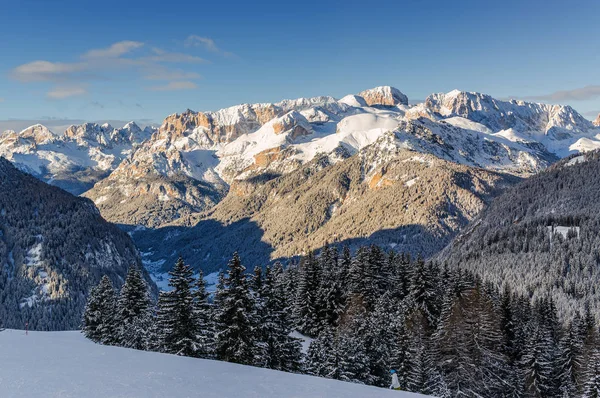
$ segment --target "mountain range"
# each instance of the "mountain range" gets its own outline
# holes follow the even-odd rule
[[[37,125],[19,133],[5,132],[0,137],[0,153],[25,170],[43,180],[94,200],[104,218],[128,230],[142,253],[143,259],[155,272],[162,272],[180,253],[207,272],[222,268],[233,251],[238,250],[249,265],[261,264],[280,257],[293,257],[335,241],[354,247],[368,242],[430,256],[440,250],[500,192],[572,153],[600,148],[600,128],[568,106],[497,100],[489,95],[455,90],[448,93],[432,94],[421,104],[409,105],[408,97],[396,88],[383,86],[338,99],[327,96],[286,100],[276,103],[244,104],[212,112],[187,111],[167,116],[159,128],[142,129],[131,123],[120,129],[92,124],[71,127],[61,136]]]
[[[3,132],[0,136],[0,155],[12,161],[18,168],[35,176],[44,181],[60,187],[74,194],[80,194],[91,188],[95,183],[109,175],[133,150],[136,146],[149,139],[154,131],[152,127],[148,127],[143,130],[133,121],[120,128],[114,128],[108,124],[87,123],[77,126],[71,126],[61,135],[56,134],[43,125],[34,125],[18,133],[11,130]]]

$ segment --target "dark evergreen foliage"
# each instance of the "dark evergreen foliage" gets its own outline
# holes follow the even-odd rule
[[[216,354],[218,359],[243,364],[255,364],[257,354],[256,333],[257,328],[255,314],[254,301],[248,286],[248,282],[244,273],[245,268],[236,252],[228,265],[228,275],[222,279],[215,296],[216,344]]]
[[[126,347],[143,350],[149,348],[150,344],[154,344],[152,333],[152,305],[147,284],[143,279],[140,270],[136,267],[130,267],[127,277],[118,297],[116,319],[117,323],[116,334],[116,344]]]
[[[342,255],[327,246],[318,257],[313,252],[298,264],[284,269],[280,262],[248,275],[236,253],[229,264],[228,272],[220,274],[214,304],[210,302],[201,276],[194,282],[189,268],[180,259],[171,273],[172,292],[160,294],[158,317],[149,317],[146,287],[138,271],[132,268],[119,296],[117,316],[120,320],[139,319],[129,328],[117,327],[117,344],[222,360],[384,387],[390,384],[389,369],[395,369],[402,389],[440,397],[597,397],[600,386],[600,363],[598,327],[593,313],[588,307],[565,325],[560,319],[552,295],[531,298],[514,292],[506,285],[500,290],[470,272],[393,253],[386,254],[376,247],[361,248],[353,258],[345,249]],[[84,321],[88,337],[105,344],[98,314],[100,292],[110,292],[109,282],[103,282],[91,296]],[[298,340],[290,336],[294,326],[315,337],[303,359]],[[144,335],[137,327],[142,321],[151,323]],[[152,344],[156,333],[161,344]]]
[[[82,330],[86,337],[93,341],[105,344],[114,344],[116,337],[116,321],[115,317],[116,303],[116,294],[112,283],[108,277],[104,276],[98,285],[91,289],[84,313],[82,324]]]
[[[184,263],[184,260],[180,257],[174,267],[169,273],[170,277],[169,284],[172,290],[160,293],[158,304],[157,323],[159,329],[162,351],[169,353],[187,356],[195,356],[200,349],[197,332],[197,318],[194,309],[194,301],[192,290],[194,281],[192,268]]]

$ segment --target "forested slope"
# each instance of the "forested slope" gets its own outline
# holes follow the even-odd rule
[[[79,326],[83,308],[89,287],[98,282],[102,275],[106,274],[120,285],[129,266],[141,264],[136,249],[128,235],[115,226],[105,221],[90,200],[76,197],[58,188],[45,184],[34,177],[18,170],[5,159],[0,158],[0,267],[0,321],[5,327],[24,328],[27,321],[32,329],[73,329]]]
[[[550,295],[555,301],[560,315],[568,319],[588,305],[594,314],[600,312],[600,298],[598,285],[600,274],[600,153],[593,152],[585,155],[578,155],[564,160],[542,172],[509,189],[495,200],[441,255],[440,259],[447,261],[450,265],[473,271],[498,285],[508,285],[514,290],[534,298],[542,298]]]

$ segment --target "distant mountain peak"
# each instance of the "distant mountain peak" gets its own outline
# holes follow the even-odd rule
[[[36,144],[40,145],[51,141],[55,139],[57,135],[44,125],[40,124],[35,124],[25,129],[18,133],[18,137],[32,140]]]
[[[600,113],[593,123],[596,126],[600,127]]]
[[[393,87],[389,86],[380,86],[360,92],[358,95],[364,99],[369,106],[376,105],[392,106],[399,105],[408,105],[408,97],[399,90]]]

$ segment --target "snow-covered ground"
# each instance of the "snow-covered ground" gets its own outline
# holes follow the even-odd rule
[[[204,360],[98,345],[87,340],[78,332],[30,332],[27,336],[23,331],[7,330],[0,333],[0,396],[5,397],[167,397],[181,398],[186,397],[255,397],[268,398],[299,397],[380,398],[419,397],[419,395],[314,377],[287,373],[217,361]]]

